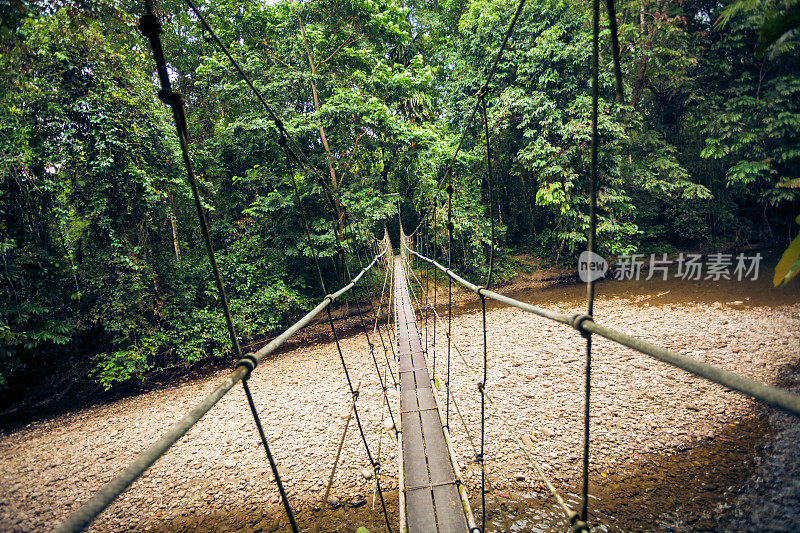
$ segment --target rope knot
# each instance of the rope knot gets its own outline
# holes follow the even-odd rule
[[[583,329],[583,323],[587,321],[593,322],[593,317],[589,315],[585,314],[575,314],[572,318],[571,323],[572,327],[578,331],[587,339],[591,334]]]
[[[279,145],[284,148],[287,146],[287,140],[286,136],[282,131],[278,141]]]
[[[182,94],[169,90],[165,89],[161,89],[158,93],[158,98],[164,103],[173,107],[185,105],[185,100]]]
[[[352,392],[353,399],[356,400],[359,396],[359,389],[358,391],[357,389]]]
[[[450,231],[453,231],[454,229],[454,225],[452,221],[448,221],[447,225],[447,229]]]
[[[147,14],[140,17],[138,27],[142,34],[148,37],[153,38],[164,32],[159,19],[155,14]]]
[[[247,368],[247,372],[245,377],[243,379],[247,380],[252,372],[256,367],[258,363],[257,359],[253,353],[247,353],[240,358],[236,363],[235,368],[241,367],[242,366]]]
[[[477,387],[480,392],[483,393],[485,388],[485,384],[484,383],[479,381],[477,384]]]
[[[485,83],[475,94],[474,96],[477,98],[483,98],[487,95],[488,91],[488,87]]]
[[[477,452],[475,456],[475,458],[476,462],[481,463],[483,462],[483,453],[479,452]]]
[[[448,184],[446,191],[448,195],[452,195],[454,191],[452,184]]]

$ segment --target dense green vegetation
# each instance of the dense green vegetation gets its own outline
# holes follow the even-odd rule
[[[338,247],[366,249],[371,233],[381,237],[385,223],[396,236],[398,200],[405,228],[414,228],[438,196],[437,213],[424,220],[420,234],[443,247],[446,241],[443,170],[452,156],[516,3],[511,0],[337,0],[281,1],[272,7],[259,0],[205,0],[200,6],[317,169],[313,175],[287,165],[274,124],[180,0],[163,0],[157,5],[165,27],[164,46],[174,84],[187,100],[191,149],[237,327],[245,342],[266,336],[321,296],[292,182],[297,184],[326,282],[335,288],[358,263]],[[135,27],[143,5],[131,0],[0,0],[0,243],[3,297],[0,303],[0,391],[5,405],[20,398],[32,382],[49,391],[89,376],[105,388],[155,369],[226,355],[230,348],[168,109],[155,98],[154,66],[147,43]],[[763,23],[797,11],[798,3],[746,2],[726,12],[725,23],[715,25],[726,5],[706,0],[624,0],[617,5],[625,99],[615,98],[608,30],[603,31],[601,66],[601,155],[598,241],[603,255],[715,248],[773,238],[788,242],[800,204],[800,41],[797,30],[758,33]],[[502,252],[531,251],[550,261],[572,261],[585,244],[589,147],[589,73],[591,42],[588,2],[544,0],[527,4],[487,96],[498,243]],[[483,122],[478,117],[468,131],[455,167],[453,264],[473,274],[484,272],[490,235]]]

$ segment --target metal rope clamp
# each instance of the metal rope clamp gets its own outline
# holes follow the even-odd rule
[[[580,332],[583,337],[588,339],[592,334],[584,329],[583,328],[583,323],[587,321],[593,322],[593,318],[591,315],[583,314],[574,314],[571,320],[571,324],[573,328]]]
[[[243,379],[248,380],[252,372],[256,368],[258,361],[253,353],[247,353],[240,358],[236,363],[235,368],[241,367],[242,366],[247,368],[247,373]]]
[[[154,37],[163,33],[163,29],[159,19],[155,14],[147,14],[140,17],[138,27],[142,34],[148,37]]]
[[[185,100],[182,94],[180,93],[165,89],[161,89],[158,93],[158,98],[164,103],[172,107],[177,107],[185,105]]]

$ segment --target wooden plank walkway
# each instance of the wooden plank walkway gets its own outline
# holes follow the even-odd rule
[[[468,528],[443,430],[439,411],[434,398],[422,343],[401,259],[397,257],[395,265],[395,306],[398,347],[401,402],[401,419],[404,481],[406,524],[409,533],[424,532],[466,532]]]

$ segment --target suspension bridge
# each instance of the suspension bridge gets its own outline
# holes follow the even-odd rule
[[[189,142],[183,97],[172,90],[160,34],[164,32],[150,0],[145,0],[146,13],[140,20],[140,31],[149,38],[161,86],[158,97],[171,107],[182,154],[232,344],[237,361],[230,375],[58,527],[59,532],[83,530],[241,381],[256,428],[292,531],[299,531],[294,508],[286,493],[247,380],[263,359],[276,351],[286,340],[322,315],[328,322],[352,401],[323,500],[329,495],[349,423],[354,420],[369,463],[387,531],[415,532],[481,532],[486,530],[486,487],[485,452],[487,409],[492,411],[527,459],[565,517],[565,526],[574,531],[588,531],[587,514],[590,453],[592,338],[597,335],[782,410],[800,418],[800,395],[741,376],[596,323],[593,313],[594,281],[587,282],[587,312],[564,314],[534,306],[490,290],[494,258],[494,229],[489,132],[486,117],[486,100],[490,82],[526,0],[520,1],[473,108],[460,142],[418,227],[406,236],[400,221],[400,250],[395,256],[387,231],[379,241],[352,216],[346,219],[351,242],[368,242],[364,260],[354,245],[347,250],[363,266],[355,276],[341,272],[350,281],[333,293],[327,291],[294,176],[294,166],[313,175],[317,171],[289,135],[281,121],[219,38],[192,0],[184,1],[237,71],[275,125],[300,210],[305,234],[319,277],[323,297],[316,306],[276,338],[256,352],[242,354],[211,241],[188,147]],[[487,375],[489,346],[486,336],[486,302],[487,298],[571,327],[586,340],[581,510],[576,512],[564,500],[538,460],[514,430],[514,424],[495,408]],[[384,281],[377,307],[369,297],[363,309],[358,298],[352,298],[375,371],[397,444],[399,525],[392,522],[386,505],[380,459],[371,448],[357,405],[361,381],[351,378],[330,306],[353,295],[353,290],[372,269],[383,269]],[[471,124],[480,111],[483,115],[492,242],[488,274],[482,286],[466,280],[452,269],[454,164]],[[450,433],[450,409],[460,416],[457,400],[449,388],[453,357],[458,357],[476,385],[475,392],[480,398],[480,434],[475,458],[482,468],[477,521],[459,468]],[[454,282],[480,297],[483,326],[483,369],[473,369],[452,337],[452,287]],[[594,50],[592,61],[592,155],[590,189],[588,251],[594,251],[596,221],[599,0],[593,0]],[[416,233],[425,225],[439,226],[439,211],[446,212],[448,240],[443,257],[437,258],[437,247]],[[429,330],[435,347],[438,326],[445,371],[443,384],[435,375],[437,349],[433,349],[433,373],[427,357]],[[613,0],[606,0],[610,21],[618,98],[622,95]],[[437,308],[438,282],[433,283],[434,299],[429,301],[429,280],[442,276],[447,280],[447,317],[442,317]],[[384,308],[392,307],[393,328],[379,319]],[[411,266],[412,260],[425,267],[425,287]],[[399,403],[389,399],[389,378],[398,391]],[[339,191],[326,189],[326,194],[336,197]]]

